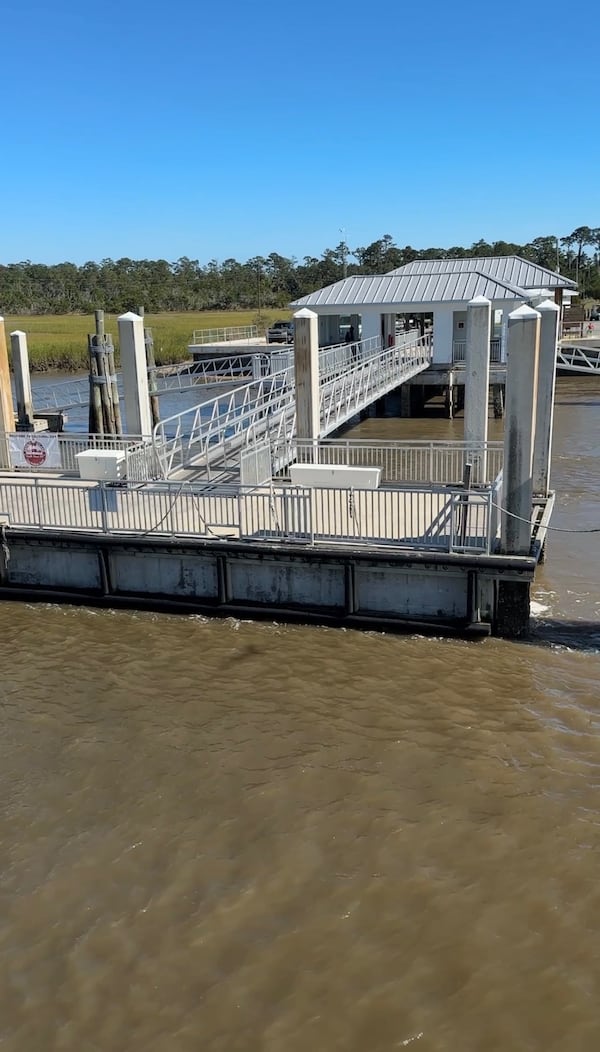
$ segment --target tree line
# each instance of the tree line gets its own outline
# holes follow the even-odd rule
[[[255,256],[242,263],[233,258],[203,264],[185,256],[174,262],[159,260],[106,259],[77,265],[67,262],[47,266],[29,261],[0,265],[0,311],[7,314],[88,313],[98,306],[116,314],[143,304],[147,312],[251,309],[259,312],[264,308],[282,308],[295,299],[352,274],[381,274],[418,259],[517,255],[576,280],[582,294],[600,300],[600,228],[582,226],[565,236],[543,235],[524,245],[502,241],[489,243],[481,239],[468,247],[416,249],[409,245],[400,248],[389,233],[367,246],[350,248],[345,241],[325,250],[320,257],[306,256],[300,261],[274,252],[267,256]]]

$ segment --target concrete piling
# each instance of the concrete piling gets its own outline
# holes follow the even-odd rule
[[[534,438],[532,481],[533,493],[547,497],[549,490],[554,407],[554,398],[556,382],[556,360],[559,330],[560,309],[557,304],[549,300],[545,300],[536,307],[541,316],[536,419]]]
[[[5,331],[4,318],[0,316],[0,433],[4,436],[15,431],[15,416],[14,411]],[[0,445],[0,469],[10,469],[10,455],[7,441],[3,436]]]
[[[132,312],[128,312],[118,318],[119,340],[120,345],[127,433],[145,436],[150,436],[152,432],[152,422],[150,406],[143,318]]]
[[[508,354],[507,365],[502,516],[501,527],[502,552],[508,555],[528,555],[531,547],[532,485],[532,461],[535,428],[540,326],[540,314],[532,308],[524,305],[511,312],[508,319]]]
[[[318,318],[316,313],[304,308],[294,314],[294,352],[296,395],[296,434],[299,441],[318,443],[320,432],[319,351],[318,338]]]
[[[487,455],[485,450],[488,434],[488,416],[491,320],[491,302],[483,296],[473,298],[467,307],[464,408],[464,440],[467,444],[465,452],[465,462],[470,462],[474,466],[476,479],[481,482],[487,481]]]
[[[16,330],[10,334],[17,410],[17,431],[34,431],[34,420],[27,339],[25,332]]]

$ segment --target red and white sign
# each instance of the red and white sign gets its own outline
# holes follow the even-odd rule
[[[60,469],[62,465],[58,437],[54,434],[31,433],[33,434],[11,435],[9,439],[11,460],[12,466],[16,468],[28,468],[33,470],[48,469]]]

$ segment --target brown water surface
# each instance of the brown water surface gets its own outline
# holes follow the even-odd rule
[[[4,806],[0,827],[0,1046],[8,1052],[47,1050],[121,1052],[252,1052],[376,1052],[415,1047],[415,1052],[529,1050],[591,1052],[600,1046],[600,892],[599,535],[555,533],[536,586],[534,631],[528,643],[461,641],[20,604],[0,604],[2,641],[0,787]],[[600,382],[584,378],[559,381],[553,480],[560,494],[553,525],[568,528],[600,527]],[[461,436],[462,422],[369,420],[358,431],[380,437]]]

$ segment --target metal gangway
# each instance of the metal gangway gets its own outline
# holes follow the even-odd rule
[[[276,446],[295,432],[295,374],[291,350],[288,364],[282,369],[163,420],[154,429],[154,447],[164,478],[213,478],[228,472],[239,472],[241,449],[251,442],[256,443],[267,437]],[[426,369],[431,361],[431,338],[414,332],[400,335],[392,346],[384,348],[380,337],[324,348],[319,352],[319,373],[321,436],[330,434],[375,401]]]
[[[269,354],[248,352],[234,355],[219,356],[194,362],[184,362],[171,367],[164,367],[149,371],[152,392],[159,396],[169,393],[185,393],[197,387],[208,388],[243,383],[266,376],[271,372],[278,372],[289,364],[290,351]],[[36,413],[65,411],[78,406],[89,406],[89,376],[80,378],[51,384],[36,384],[32,391]],[[117,386],[122,397],[122,376],[117,373]]]
[[[583,373],[600,375],[600,345],[597,341],[593,344],[582,341],[577,343],[559,343],[557,354],[557,369],[577,373]]]

